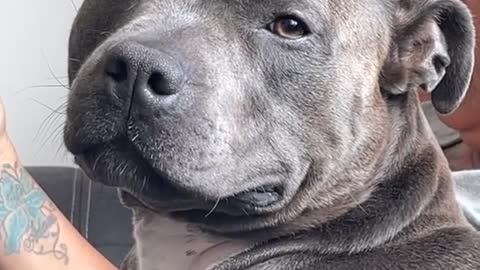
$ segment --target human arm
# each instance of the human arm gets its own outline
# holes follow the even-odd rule
[[[116,270],[117,268],[110,263],[83,238],[26,171],[19,160],[15,150],[6,132],[6,124],[4,108],[0,101],[0,270],[42,270],[46,269],[53,270]]]

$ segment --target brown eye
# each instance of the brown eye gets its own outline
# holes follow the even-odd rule
[[[271,32],[283,38],[290,39],[298,39],[303,37],[309,33],[309,29],[304,22],[294,17],[289,16],[276,18],[274,22],[270,24],[269,29]]]

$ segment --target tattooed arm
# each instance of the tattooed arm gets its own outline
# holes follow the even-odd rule
[[[5,130],[5,114],[0,100],[0,269],[5,270],[101,270],[113,270],[117,269],[93,248],[76,230],[62,214],[29,174],[22,167],[17,157],[15,150],[8,137]]]

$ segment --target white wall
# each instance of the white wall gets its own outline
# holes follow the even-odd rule
[[[6,105],[8,130],[24,164],[29,165],[67,165],[72,164],[72,160],[63,146],[62,135],[62,128],[64,117],[63,113],[52,113],[50,108],[55,109],[66,101],[67,89],[60,87],[54,76],[59,77],[63,84],[67,84],[67,49],[69,30],[77,9],[82,0],[3,0],[0,9],[0,95]],[[39,85],[52,85],[44,87]]]

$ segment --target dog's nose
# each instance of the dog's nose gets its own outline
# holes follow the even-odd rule
[[[167,96],[174,95],[181,91],[185,76],[179,63],[170,55],[158,49],[153,48],[134,42],[124,42],[116,46],[107,53],[104,72],[107,77],[113,84],[112,91],[132,91],[136,95],[142,96],[141,100],[148,102],[149,100],[154,102]],[[122,96],[117,93],[116,96]]]

